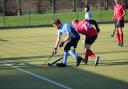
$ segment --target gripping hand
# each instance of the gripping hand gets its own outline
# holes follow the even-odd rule
[[[64,43],[63,40],[59,45],[59,47],[63,47]]]

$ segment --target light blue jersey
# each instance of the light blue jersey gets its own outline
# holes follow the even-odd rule
[[[85,13],[85,19],[90,20],[92,20],[93,19],[91,14],[89,10],[88,12]]]
[[[77,32],[73,26],[67,23],[64,24],[63,23],[61,27],[58,31],[58,35],[61,34],[66,35],[70,33],[71,34],[71,38],[74,37],[80,36],[78,32]]]

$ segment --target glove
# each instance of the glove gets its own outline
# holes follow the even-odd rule
[[[57,48],[54,48],[53,52],[52,53],[52,54],[56,54],[57,52]]]
[[[62,41],[59,45],[59,47],[63,47],[64,43],[64,41]]]
[[[100,30],[99,27],[98,29],[96,29],[99,34]]]

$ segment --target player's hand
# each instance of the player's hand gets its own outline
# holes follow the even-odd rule
[[[98,29],[96,29],[99,34],[100,30],[99,27]]]
[[[56,54],[57,52],[57,48],[54,48],[53,52],[51,53]]]
[[[59,45],[59,47],[63,47],[64,43],[64,41],[62,41]]]
[[[112,19],[114,22],[115,18],[115,17],[113,17]]]

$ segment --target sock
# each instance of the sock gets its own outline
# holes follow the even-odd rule
[[[116,29],[116,33],[118,34],[116,34],[118,42],[119,44],[121,41],[119,31],[119,29]]]
[[[69,50],[68,53],[69,54],[74,58],[77,60],[78,56],[73,50]]]
[[[88,55],[92,57],[93,59],[97,56],[89,49],[87,49],[88,51]]]
[[[64,52],[63,57],[63,64],[66,64],[68,55],[68,52]]]
[[[123,44],[123,34],[120,34],[120,40]]]
[[[88,48],[85,53],[85,59],[84,59],[87,63],[88,61],[89,54],[88,50]]]
[[[121,34],[117,33],[117,39],[119,43],[121,42],[120,35]]]

